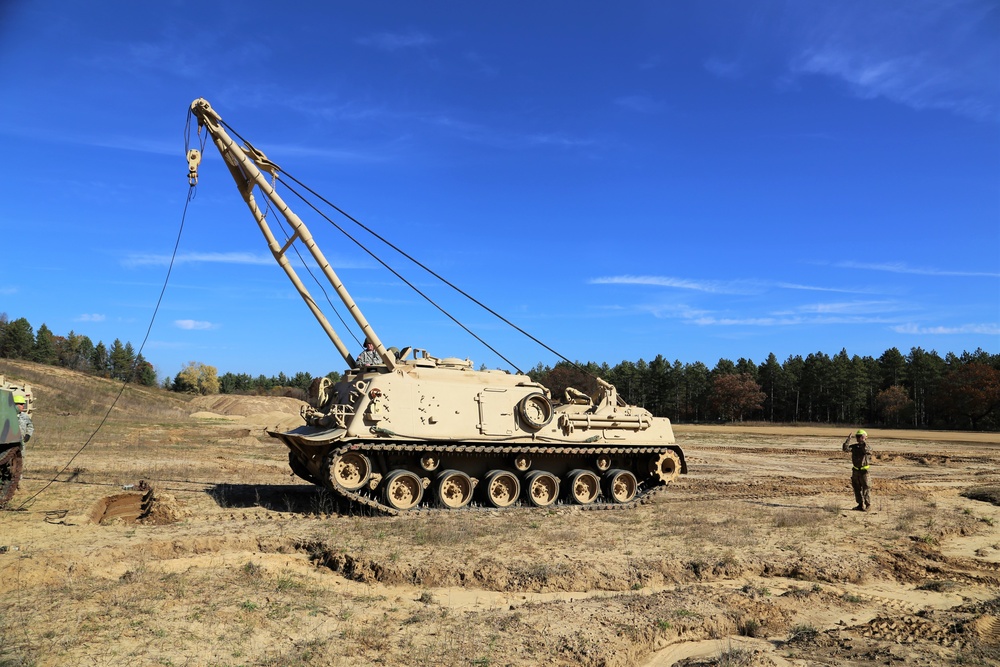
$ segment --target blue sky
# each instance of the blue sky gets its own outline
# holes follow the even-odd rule
[[[8,0],[0,5],[0,161],[9,264],[0,291],[0,311],[65,334],[71,329],[97,340],[142,342],[159,297],[188,193],[183,134],[190,101],[204,96],[231,126],[294,176],[568,358],[612,363],[656,357],[705,362],[824,352],[879,356],[886,348],[1000,351],[1000,7],[988,1],[602,2],[120,2],[78,3]],[[228,371],[267,374],[343,370],[344,364],[272,259],[220,158],[208,148],[169,282],[143,354],[166,376],[193,360]],[[320,222],[302,215],[384,342],[509,367]],[[558,358],[445,291],[384,249],[371,247],[523,370]]]

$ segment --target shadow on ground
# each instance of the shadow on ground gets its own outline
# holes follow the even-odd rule
[[[222,508],[259,508],[286,513],[318,516],[367,514],[362,510],[345,499],[336,496],[323,488],[298,484],[288,485],[248,484],[218,484],[207,489],[208,495]]]

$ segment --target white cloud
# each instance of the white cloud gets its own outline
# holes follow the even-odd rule
[[[176,255],[173,265],[206,263],[238,265],[269,266],[275,266],[275,260],[272,255],[244,252],[219,253],[215,252],[195,252]],[[135,268],[155,266],[169,266],[171,259],[171,255],[133,253],[126,256],[121,262],[125,268]],[[337,269],[357,269],[372,268],[372,263],[366,264],[362,261],[347,261],[330,258],[328,255],[327,260]],[[286,255],[294,267],[301,268],[303,264],[294,252]],[[302,257],[307,258],[311,257],[306,250],[300,250]],[[315,263],[310,265],[315,269]]]
[[[106,320],[106,316],[102,314],[98,314],[82,314],[73,319],[78,322],[102,322]]]
[[[928,327],[922,327],[916,324],[909,323],[902,325],[895,326],[891,329],[897,333],[910,334],[939,335],[974,334],[1000,335],[1000,325],[994,324],[968,324],[950,327],[946,326]]]
[[[935,276],[964,277],[977,277],[1000,278],[1000,272],[970,271],[960,271],[920,267],[911,267],[902,262],[877,264],[846,261],[835,264],[838,268],[861,269],[875,271],[881,271],[894,273]]]
[[[795,310],[802,313],[825,314],[844,314],[859,315],[871,313],[882,313],[899,308],[898,304],[891,301],[850,301],[843,302],[808,304],[798,306]]]
[[[593,284],[642,285],[685,289],[712,293],[731,294],[749,294],[759,292],[759,288],[755,288],[753,283],[743,282],[701,281],[664,276],[645,276],[624,275],[593,278],[588,283]]]
[[[189,330],[208,330],[217,328],[219,326],[210,322],[209,322],[186,319],[184,320],[175,320],[174,325],[180,329]]]
[[[982,120],[996,120],[1000,106],[1000,88],[996,84],[996,63],[1000,54],[995,34],[994,6],[990,3],[972,1],[943,3],[935,0],[915,1],[911,3],[871,5],[865,2],[855,6],[833,3],[818,12],[803,10],[799,19],[810,21],[809,29],[803,32],[808,40],[790,60],[789,68],[793,76],[808,75],[824,76],[844,82],[855,96],[864,99],[881,98],[917,109],[938,109]]]
[[[432,37],[419,31],[412,30],[404,33],[396,32],[380,32],[357,39],[357,43],[366,46],[371,46],[386,51],[392,52],[403,49],[427,46],[437,42]]]

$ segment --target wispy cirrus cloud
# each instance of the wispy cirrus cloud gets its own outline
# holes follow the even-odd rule
[[[186,253],[177,255],[174,259],[174,265],[186,264],[208,263],[258,265],[269,265],[275,262],[272,256],[263,254],[229,252],[231,253]],[[123,267],[134,268],[146,266],[168,266],[171,261],[171,256],[163,254],[147,254],[138,253],[129,255],[122,260]]]
[[[735,281],[692,280],[667,276],[652,276],[623,275],[592,278],[588,282],[592,284],[633,285],[642,285],[674,288],[721,294],[749,294],[759,292],[759,287],[755,287],[750,283]]]
[[[265,266],[271,266],[275,264],[274,258],[269,254],[241,252],[218,253],[214,252],[191,252],[177,255],[174,259],[174,265],[191,264],[219,264]],[[120,261],[125,268],[137,268],[155,266],[169,266],[172,256],[165,254],[132,253]],[[371,268],[371,265],[360,262],[333,260],[327,257],[337,269],[349,268],[354,269]],[[289,258],[293,265],[299,267],[303,264],[292,253]]]
[[[750,317],[731,317],[707,315],[688,320],[689,323],[702,326],[746,326],[769,327],[803,326],[807,325],[890,324],[895,320],[881,318],[873,318],[869,316],[829,315],[817,316],[772,316]]]
[[[922,326],[912,323],[908,323],[891,327],[894,332],[905,334],[944,335],[975,334],[1000,335],[1000,325],[994,323],[982,324],[967,324],[956,326]]]
[[[104,314],[90,313],[84,313],[72,319],[77,322],[102,322],[106,320],[106,316]]]
[[[973,0],[943,3],[932,0],[916,0],[911,3],[870,7],[863,3],[850,8],[836,2],[818,16],[806,17],[812,20],[809,40],[791,60],[789,68],[792,75],[813,75],[826,76],[844,82],[854,95],[863,99],[881,98],[917,109],[938,109],[982,120],[996,120],[1000,109],[1000,89],[996,82],[996,63],[1000,57],[1000,44],[995,37],[995,4]]]
[[[180,320],[175,320],[173,325],[183,330],[209,330],[218,328],[219,325],[210,322],[187,319],[182,319]]]
[[[433,37],[423,32],[415,30],[410,30],[405,32],[383,32],[375,33],[358,38],[356,42],[361,45],[373,47],[385,51],[393,52],[404,49],[428,46],[438,42]]]
[[[1000,272],[976,271],[962,271],[924,267],[911,267],[902,262],[892,263],[865,263],[849,261],[845,261],[834,264],[837,268],[859,269],[904,274],[950,277],[977,277],[1000,278]]]
[[[780,85],[793,90],[804,77],[822,77],[841,83],[849,94],[860,99],[882,99],[918,110],[936,109],[979,120],[1000,121],[1000,88],[997,84],[996,64],[1000,59],[1000,42],[996,38],[996,5],[989,0],[911,0],[905,3],[836,2],[832,3],[785,3],[777,12],[781,21],[746,21],[745,33],[730,48],[705,59],[705,70],[722,79],[742,79],[766,71]]]
[[[871,300],[869,301],[854,301],[808,304],[797,306],[792,312],[801,313],[824,314],[839,314],[862,315],[873,313],[883,313],[903,309],[902,305],[892,301],[884,300]]]
[[[734,314],[695,308],[685,304],[645,304],[635,307],[639,312],[646,312],[659,319],[676,319],[688,324],[700,326],[724,326],[780,327],[851,324],[898,324],[899,319],[875,316],[871,313],[882,313],[898,309],[888,302],[854,302],[804,305],[800,307],[758,315]]]
[[[639,285],[665,287],[719,294],[744,295],[759,294],[775,288],[779,289],[856,294],[869,294],[875,291],[868,288],[849,288],[816,286],[803,284],[757,280],[732,280],[728,281],[712,280],[698,280],[666,276],[650,276],[623,275],[599,277],[588,280],[592,284]]]

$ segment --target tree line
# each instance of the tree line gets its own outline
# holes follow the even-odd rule
[[[538,365],[528,374],[560,396],[568,385],[593,394],[598,389],[593,378],[599,376],[612,383],[627,402],[648,408],[653,414],[681,422],[740,421],[838,423],[924,428],[1000,430],[1000,355],[982,351],[940,354],[915,347],[906,355],[892,347],[877,358],[848,354],[845,348],[832,357],[822,352],[790,356],[781,363],[773,352],[760,365],[743,357],[735,362],[723,358],[711,369],[703,363],[668,362],[661,354],[649,362],[623,361],[616,366],[562,362],[552,367]]]
[[[762,364],[748,359],[720,359],[711,370],[705,363],[668,362],[661,354],[651,361],[623,361],[613,367],[606,364],[561,362],[552,367],[539,364],[527,374],[560,397],[568,386],[593,394],[597,393],[596,376],[614,384],[626,402],[646,407],[655,415],[681,422],[745,421],[867,424],[894,427],[1000,430],[1000,355],[982,351],[940,354],[914,346],[907,355],[892,347],[877,358],[848,354],[845,348],[832,357],[822,352],[790,356],[781,363],[772,352]],[[55,336],[43,322],[36,333],[26,318],[9,321],[5,313],[0,313],[0,357],[34,361],[149,386],[157,385],[156,369],[140,354],[136,354],[132,344],[116,338],[110,347],[71,330],[66,336]],[[227,372],[219,377],[215,367],[192,361],[163,383],[164,388],[186,393],[263,394],[305,398],[314,377],[307,372],[269,376]],[[336,382],[340,375],[333,371],[325,376]]]
[[[0,312],[0,358],[30,361],[67,368],[101,377],[155,387],[159,381],[154,366],[135,350],[132,344],[116,338],[109,348],[101,340],[95,345],[90,337],[70,331],[66,336],[55,335],[43,322],[36,332],[26,317],[10,321],[6,313]],[[183,393],[212,394],[218,393],[282,395],[305,399],[313,378],[308,372],[300,372],[288,377],[283,373],[272,376],[226,373],[219,377],[216,367],[193,361],[187,364],[173,377],[167,376],[162,384],[163,388]],[[339,373],[333,372],[327,375],[334,383],[339,379]]]
[[[26,317],[10,321],[5,313],[0,313],[0,357],[4,358],[34,361],[43,364],[60,366],[98,376],[150,386],[157,385],[157,377],[154,367],[141,354],[137,354],[131,343],[116,338],[109,348],[101,340],[95,345],[88,336],[76,334],[72,329],[66,336],[55,335],[43,322],[36,333]]]

